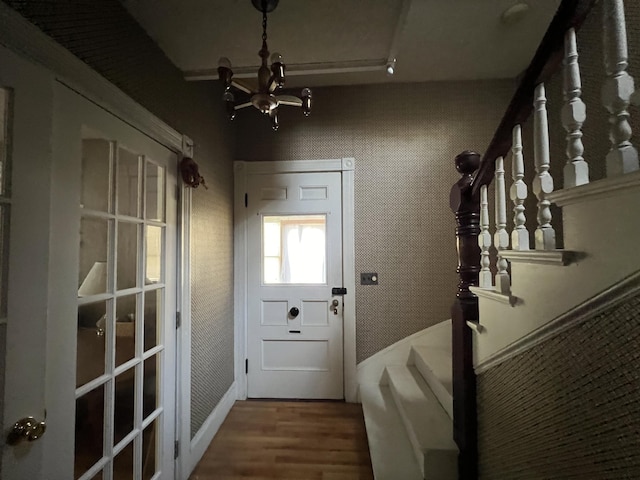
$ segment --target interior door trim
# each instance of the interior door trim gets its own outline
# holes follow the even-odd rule
[[[355,218],[354,181],[355,158],[342,158],[340,159],[252,162],[238,161],[234,162],[234,215],[236,220],[234,227],[234,328],[235,380],[239,399],[247,399],[247,376],[245,372],[245,361],[247,349],[247,274],[248,268],[245,196],[248,175],[255,174],[321,172],[341,172],[342,199],[342,253],[343,285],[349,293],[344,296],[343,353],[344,385],[344,393],[346,402],[357,402],[356,353],[355,270],[355,243],[354,222]]]

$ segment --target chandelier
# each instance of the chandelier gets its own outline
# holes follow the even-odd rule
[[[262,40],[262,47],[258,54],[261,58],[261,65],[258,71],[258,89],[254,90],[242,83],[233,79],[233,73],[230,60],[225,57],[220,58],[218,69],[219,79],[225,84],[225,90],[222,97],[230,121],[235,118],[237,110],[251,106],[255,107],[262,113],[270,117],[273,130],[277,130],[279,126],[278,115],[278,109],[281,105],[301,107],[305,116],[309,116],[311,111],[312,91],[308,88],[302,89],[300,97],[293,95],[275,94],[283,89],[285,82],[285,65],[282,57],[278,52],[271,55],[271,67],[267,66],[270,54],[267,44],[267,14],[275,10],[279,0],[252,0],[253,6],[262,12],[263,18],[262,25],[263,29]],[[249,96],[237,102],[233,89],[238,90],[242,97]]]

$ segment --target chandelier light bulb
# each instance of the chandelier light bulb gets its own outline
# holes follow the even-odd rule
[[[279,122],[278,118],[277,109],[273,109],[269,114],[272,122],[272,130],[277,131],[279,127]]]
[[[218,66],[221,67],[230,69],[232,68],[231,61],[226,57],[220,57],[219,61],[218,62]]]
[[[283,58],[281,54],[277,52],[276,52],[272,54],[270,58],[272,64],[275,63],[284,63]]]
[[[393,60],[388,63],[386,69],[387,75],[391,76],[394,74],[396,65],[396,59],[394,58]]]

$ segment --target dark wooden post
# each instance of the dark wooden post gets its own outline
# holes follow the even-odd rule
[[[477,297],[470,291],[468,287],[478,285],[481,252],[478,243],[478,236],[480,232],[480,202],[479,193],[473,194],[471,186],[473,172],[479,167],[480,154],[470,151],[464,151],[455,158],[456,169],[462,174],[462,178],[451,188],[450,205],[455,214],[458,257],[458,273],[460,278],[455,302],[452,307],[453,398],[454,416],[454,438],[460,451],[458,463],[459,480],[475,480],[477,476],[477,431],[475,374],[473,367],[472,342],[471,330],[466,321],[478,322],[479,318]]]

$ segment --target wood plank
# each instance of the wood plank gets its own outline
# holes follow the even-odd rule
[[[266,401],[250,400],[236,402],[202,459],[191,475],[190,480],[224,479],[229,480],[271,480],[275,479],[318,480],[373,480],[373,475],[361,405],[341,402],[305,401]]]

